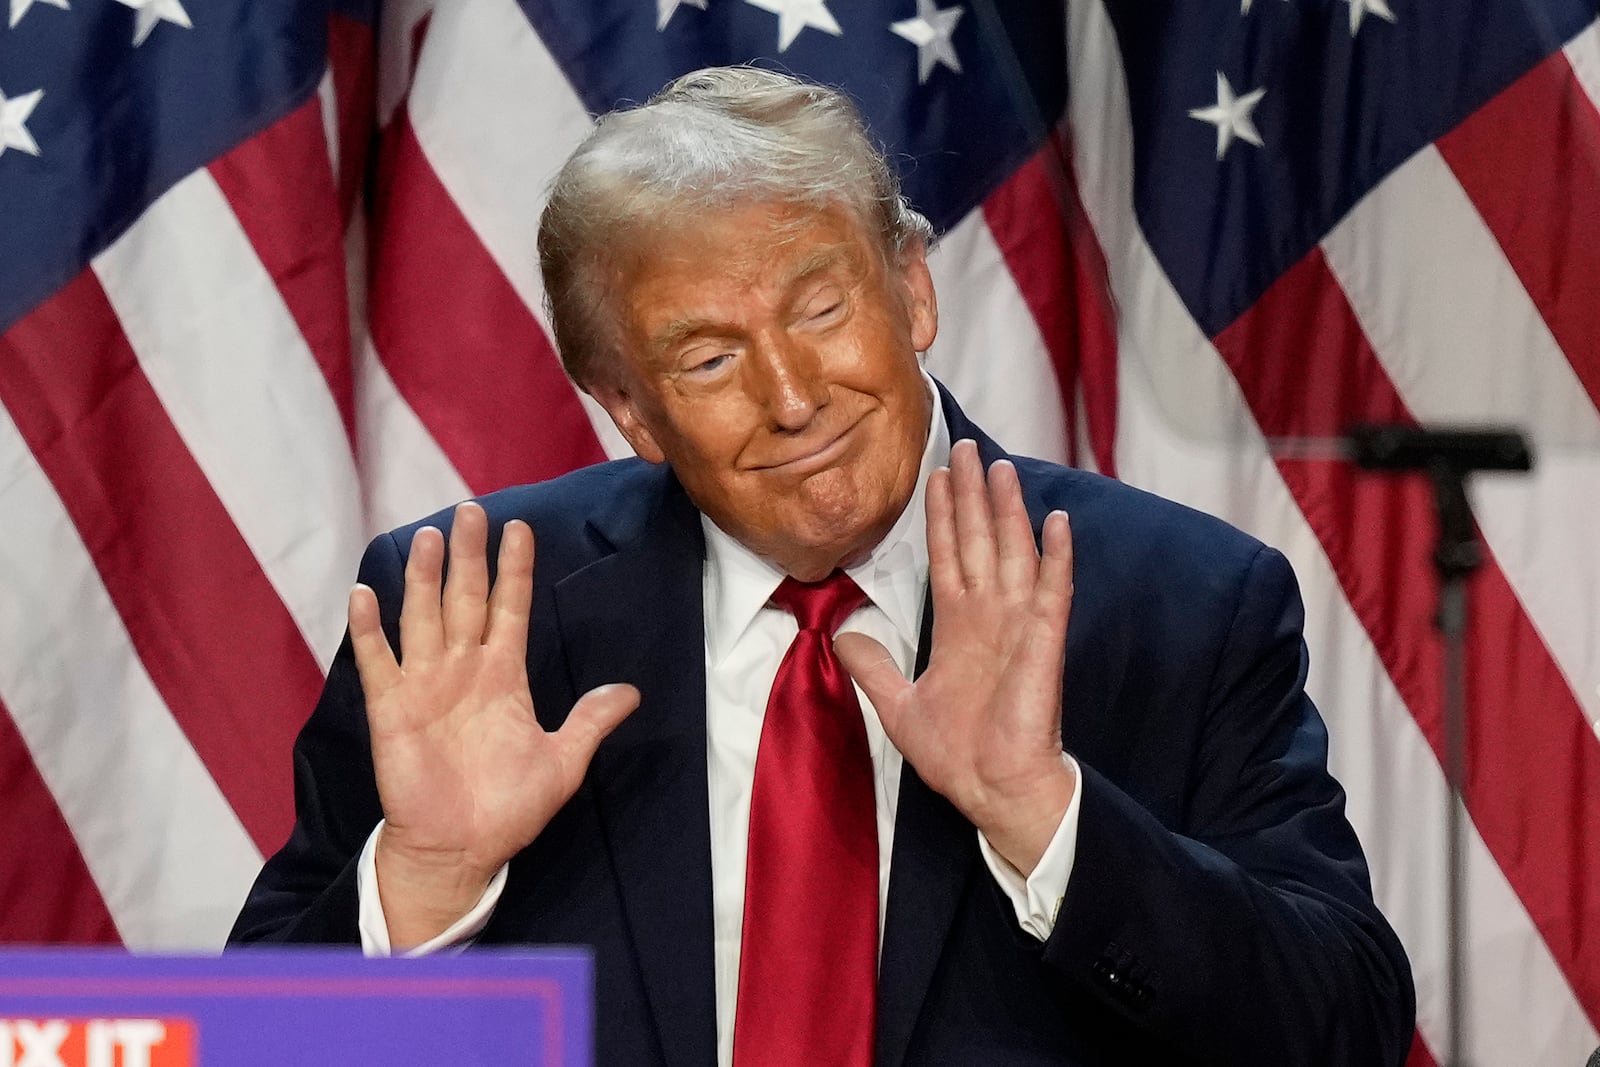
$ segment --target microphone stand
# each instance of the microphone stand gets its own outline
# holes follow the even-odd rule
[[[1435,623],[1443,643],[1443,717],[1446,778],[1450,793],[1446,816],[1447,856],[1447,1056],[1440,1067],[1467,1067],[1462,1047],[1465,976],[1463,943],[1465,894],[1463,813],[1467,758],[1466,656],[1469,627],[1468,579],[1482,563],[1482,551],[1466,490],[1467,477],[1477,471],[1530,471],[1533,457],[1523,434],[1513,429],[1428,428],[1397,424],[1351,426],[1343,439],[1347,456],[1364,470],[1392,473],[1422,472],[1429,475],[1438,523],[1433,560],[1439,586]]]

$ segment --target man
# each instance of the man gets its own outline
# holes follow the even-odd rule
[[[839,94],[743,68],[686,75],[645,107],[605,117],[555,180],[539,243],[556,333],[570,375],[602,404],[640,457],[501,492],[374,541],[350,601],[350,634],[296,750],[298,822],[289,844],[268,862],[234,930],[237,940],[359,941],[376,953],[477,941],[581,943],[595,946],[601,1064],[768,1064],[1382,1064],[1402,1061],[1412,1030],[1413,995],[1403,951],[1372,903],[1365,866],[1326,765],[1326,734],[1305,694],[1299,599],[1283,557],[1219,522],[1097,477],[1003,454],[919,368],[938,323],[925,257],[929,234]]]

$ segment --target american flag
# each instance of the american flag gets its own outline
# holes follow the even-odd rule
[[[1420,993],[1418,1064],[1445,1039],[1444,788],[1427,488],[1275,448],[1275,441],[1335,435],[1351,420],[1529,419],[1542,455],[1533,478],[1481,480],[1474,495],[1489,561],[1473,585],[1467,868],[1467,1044],[1480,1064],[1580,1063],[1600,1036],[1600,342],[1600,25],[1595,0],[1217,0],[388,0],[11,0],[0,30],[0,841],[0,940],[121,942],[138,949],[213,949],[292,816],[289,748],[342,632],[345,592],[365,537],[473,493],[557,474],[626,449],[601,415],[564,380],[550,343],[533,242],[545,184],[600,111],[649,96],[670,77],[703,65],[755,59],[849,88],[903,173],[908,193],[944,234],[932,262],[943,315],[929,367],[1011,449],[1093,467],[1232,520],[1291,555],[1308,604],[1313,686],[1383,906],[1411,952]]]

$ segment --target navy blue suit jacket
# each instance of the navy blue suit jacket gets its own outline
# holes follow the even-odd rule
[[[1097,476],[1014,456],[1036,530],[1052,508],[1071,513],[1077,569],[1065,671],[1064,743],[1084,772],[1076,866],[1052,936],[1043,945],[1020,929],[1008,900],[983,867],[973,827],[907,765],[901,785],[880,969],[877,1050],[878,1066],[1191,1063],[1370,1066],[1402,1063],[1414,1024],[1412,982],[1403,950],[1371,899],[1367,869],[1326,764],[1325,728],[1303,689],[1306,667],[1298,592],[1284,557],[1219,521]],[[668,469],[629,459],[484,497],[492,531],[519,517],[536,530],[538,557],[527,671],[537,712],[553,728],[583,691],[610,681],[636,684],[643,703],[600,747],[582,787],[531,846],[513,859],[505,892],[481,941],[591,944],[595,948],[599,1065],[710,1067],[715,1047],[702,606],[703,541],[698,513]],[[232,935],[235,941],[357,942],[355,858],[380,816],[358,679],[347,640],[295,749],[296,829],[257,880]],[[376,539],[363,559],[360,580],[376,590],[395,645],[403,566],[415,525]],[[952,438],[975,437],[986,465],[1005,454],[944,397]],[[926,661],[931,611],[926,611],[919,660]],[[425,522],[449,528],[447,512]]]

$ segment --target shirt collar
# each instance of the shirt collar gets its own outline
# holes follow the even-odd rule
[[[935,469],[948,464],[951,444],[948,427],[936,386],[924,370],[923,377],[933,402],[929,434],[911,499],[888,533],[862,562],[846,571],[912,649],[918,644],[928,565],[924,500],[928,478]],[[711,665],[719,663],[736,644],[786,575],[725,532],[702,513],[701,518],[707,549],[705,581],[706,644]]]

